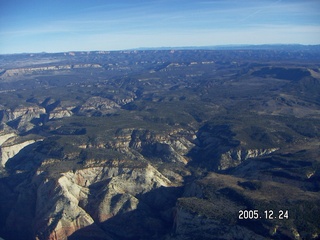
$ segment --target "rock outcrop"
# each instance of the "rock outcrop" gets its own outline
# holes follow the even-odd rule
[[[156,221],[150,208],[165,206],[168,200],[166,195],[160,193],[150,197],[143,197],[150,192],[167,187],[173,187],[174,184],[153,167],[148,164],[133,169],[123,166],[95,167],[62,173],[60,177],[56,178],[48,177],[43,170],[39,170],[30,183],[35,192],[34,198],[35,210],[34,223],[32,227],[34,230],[34,237],[37,239],[66,239],[78,230],[86,227],[90,227],[93,234],[102,235],[107,239],[108,233],[116,234],[120,237],[139,237],[139,233],[151,227],[155,228],[147,231],[156,231],[161,230],[163,224],[160,219],[159,225],[152,225]],[[114,216],[134,213],[136,211],[141,211],[145,213],[140,217],[150,219],[151,222],[143,226],[138,222],[127,223],[130,229],[127,231],[121,231],[121,229],[109,229],[103,233],[102,229],[108,225],[108,220]],[[9,219],[6,224],[17,224],[24,219],[12,221],[18,213],[14,211],[9,214]],[[21,201],[16,201],[14,209],[18,209],[23,208]],[[27,194],[24,192],[31,190],[19,188],[20,196]],[[165,210],[171,210],[171,202]],[[7,226],[8,230],[14,228],[14,226]],[[19,223],[25,226],[26,222]]]
[[[77,64],[73,65],[66,65],[52,66],[34,67],[26,68],[22,68],[8,69],[2,72],[1,78],[3,79],[7,78],[20,76],[23,75],[30,75],[38,72],[51,71],[55,71],[68,70],[86,68],[101,68],[101,65],[97,64]]]
[[[17,154],[24,148],[31,144],[35,143],[36,141],[36,140],[18,141],[13,141],[16,139],[11,138],[5,142],[0,146],[1,158],[1,166],[3,166],[4,167],[6,163],[9,159],[13,157]]]
[[[249,159],[270,154],[278,150],[278,147],[254,148],[250,148],[245,142],[240,139],[235,138],[236,133],[232,131],[229,125],[218,125],[206,124],[197,132],[195,141],[195,146],[190,153],[193,158],[198,160],[200,164],[204,165],[210,169],[215,171],[226,170],[230,168],[233,168],[239,165],[243,162]]]
[[[109,52],[76,52],[2,55],[0,61],[0,235],[3,239],[45,240],[77,240],[81,239],[118,240],[146,239],[151,240],[214,239],[314,239],[320,237],[320,155],[319,151],[320,127],[319,94],[320,90],[319,47],[285,46],[264,46],[238,50],[157,50]],[[280,219],[279,210],[288,211],[287,218]],[[240,219],[239,210],[247,210],[246,219]],[[260,213],[256,220],[251,213],[256,210]],[[272,210],[274,219],[266,216]]]
[[[48,118],[50,120],[54,119],[58,119],[66,117],[69,117],[73,115],[73,112],[72,111],[61,107],[58,107],[56,108],[49,113]]]
[[[5,109],[0,111],[0,116],[2,124],[3,123],[5,123],[14,128],[22,132],[27,131],[31,129],[35,126],[32,122],[32,121],[36,121],[42,118],[42,117],[46,112],[45,108],[35,105],[33,106],[23,106],[12,109]]]
[[[120,107],[118,104],[111,100],[106,98],[98,97],[91,97],[81,106],[78,112],[78,114],[93,115],[103,115],[109,113],[114,112],[114,110],[120,108]]]
[[[187,154],[194,145],[193,141],[195,137],[194,131],[186,131],[182,129],[178,129],[171,131],[165,131],[162,133],[158,133],[152,132],[148,130],[139,129],[119,129],[117,133],[114,141],[108,143],[109,147],[123,151],[128,151],[132,150],[137,151],[142,155],[147,158],[156,158],[160,159],[165,162],[180,162],[186,164],[188,163],[188,159]]]
[[[0,134],[0,146],[10,138],[14,137],[15,135],[16,137],[16,134],[12,132],[10,133],[8,133]]]
[[[241,164],[242,162],[251,158],[254,158],[262,156],[267,155],[280,149],[278,148],[272,148],[268,149],[247,149],[249,150],[243,149],[234,149],[230,150],[225,153],[222,154],[219,160],[218,170],[225,170],[229,168],[235,167]]]

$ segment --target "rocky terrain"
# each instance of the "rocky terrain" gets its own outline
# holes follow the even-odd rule
[[[320,235],[320,96],[320,49],[309,47],[295,49],[179,50],[126,51],[118,52],[78,52],[72,53],[4,55],[0,56],[0,219],[0,237],[5,239],[144,239],[317,239]],[[259,212],[258,217],[249,215],[241,218],[241,211],[255,211]]]

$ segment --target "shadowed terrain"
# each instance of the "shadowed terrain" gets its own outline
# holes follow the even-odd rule
[[[4,55],[0,56],[0,236],[5,239],[166,239],[318,239],[320,234],[320,106],[320,53],[317,46],[295,48],[288,46],[280,49],[178,50],[55,53]],[[240,219],[241,211],[255,211],[259,212],[259,216],[245,215]]]

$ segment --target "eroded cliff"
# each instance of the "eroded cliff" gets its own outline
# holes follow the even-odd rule
[[[117,240],[152,239],[311,239],[319,237],[320,210],[318,205],[320,188],[319,153],[320,124],[319,117],[319,54],[310,50],[285,52],[282,45],[281,51],[268,50],[214,51],[147,51],[46,53],[11,56],[1,56],[0,83],[0,141],[1,149],[0,180],[0,236],[6,239],[112,239]],[[261,213],[258,219],[240,219],[239,210],[256,210]],[[265,218],[265,210],[273,211],[274,217],[280,210],[288,211],[288,219]]]

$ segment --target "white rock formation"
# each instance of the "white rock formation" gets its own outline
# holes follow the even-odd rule
[[[73,115],[72,111],[59,107],[56,108],[52,111],[49,113],[49,120],[56,119],[60,119],[65,117],[69,117]]]
[[[13,157],[17,154],[24,148],[29,145],[34,143],[36,141],[34,140],[30,140],[17,144],[6,146],[2,146],[0,150],[1,152],[1,166],[2,164],[3,168],[8,160],[9,159]]]
[[[74,65],[63,65],[55,66],[57,65],[51,66],[38,67],[22,68],[18,68],[5,70],[1,77],[1,78],[16,77],[22,75],[26,75],[36,73],[34,72],[53,71],[70,70],[73,68],[77,68],[75,69],[82,68],[101,68],[101,65],[97,64],[76,64]]]
[[[10,133],[6,134],[0,135],[0,146],[10,138],[16,136],[16,134],[14,133]]]
[[[218,167],[219,170],[224,170],[228,168],[237,166],[242,162],[248,159],[257,157],[267,155],[280,149],[278,148],[271,148],[269,149],[250,149],[246,150],[242,149],[233,149],[227,152],[222,154],[220,158],[220,163]]]
[[[61,177],[57,179],[42,179],[41,172],[38,172],[38,176],[34,176],[34,182],[41,183],[37,189],[36,216],[35,226],[37,239],[65,239],[79,229],[106,221],[121,211],[121,213],[129,212],[135,210],[139,204],[139,200],[136,196],[160,187],[172,186],[172,183],[151,165],[147,165],[139,168],[105,167],[95,167],[63,173]],[[97,196],[95,196],[95,191],[92,185],[102,183]],[[46,231],[50,228],[50,232]]]
[[[3,117],[1,121],[3,122],[7,122],[12,121],[20,117],[25,116],[25,119],[23,120],[29,121],[33,119],[34,118],[39,118],[41,114],[45,114],[46,112],[44,108],[43,107],[35,106],[31,106],[27,107],[23,106],[24,107],[18,107],[14,109],[8,109],[2,110],[3,112]]]
[[[111,100],[106,98],[98,97],[91,97],[82,105],[79,111],[79,113],[84,113],[92,111],[99,111],[103,114],[107,113],[111,110],[120,108],[120,106],[118,104]]]

